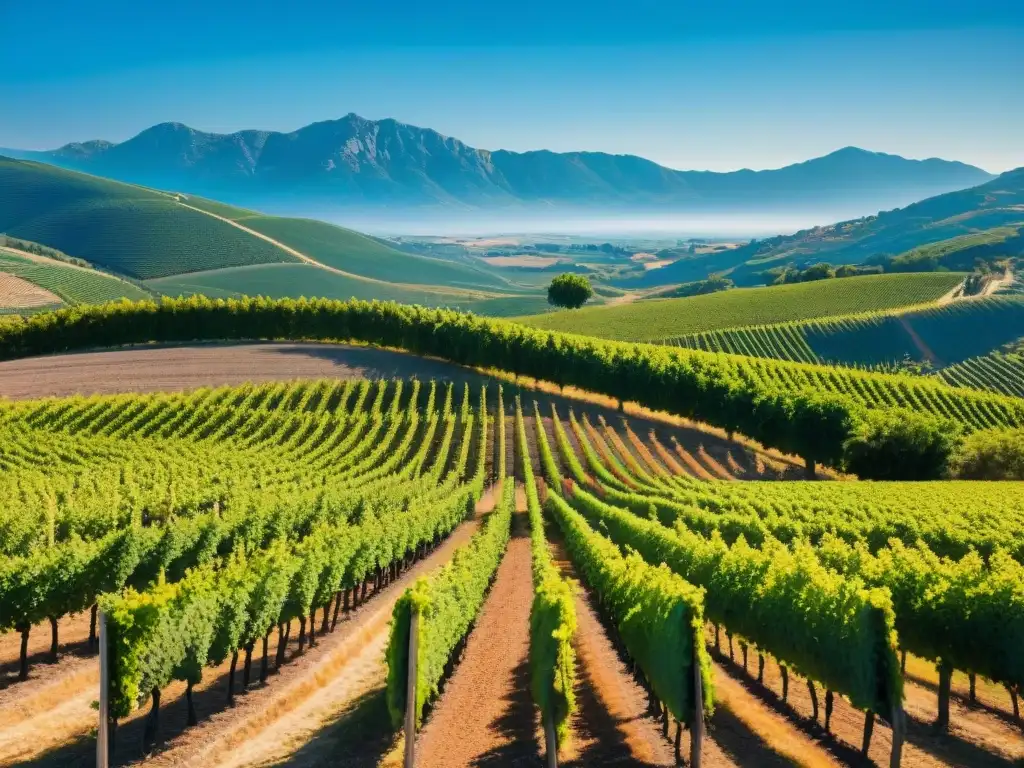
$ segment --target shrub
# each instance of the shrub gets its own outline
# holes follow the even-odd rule
[[[845,446],[845,469],[864,478],[879,480],[927,480],[943,478],[948,472],[950,460],[961,439],[961,429],[957,423],[907,411],[898,412],[868,411],[856,426]]]
[[[1024,480],[1024,428],[1014,430],[988,430],[975,433],[966,438],[952,457],[950,464],[950,476],[961,479],[990,480]]]

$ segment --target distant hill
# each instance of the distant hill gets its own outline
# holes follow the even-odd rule
[[[40,164],[0,157],[0,232],[42,244],[125,275],[142,280],[235,267],[304,261],[293,250],[329,269],[339,270],[359,279],[503,291],[514,289],[487,269],[404,253],[356,232],[318,221],[273,217],[207,200],[166,193]]]
[[[517,152],[480,150],[434,131],[388,119],[375,121],[350,114],[340,119],[316,123],[290,133],[248,130],[226,135],[202,132],[176,122],[157,125],[120,144],[103,141],[77,142],[48,152],[3,151],[10,154],[153,187],[178,190],[253,206],[331,205],[338,208],[428,206],[452,208],[634,209],[680,211],[761,211],[796,212],[848,210],[876,211],[985,182],[993,177],[977,167],[936,159],[920,161],[849,147],[822,157],[775,170],[721,173],[673,170],[636,156],[585,152]]]
[[[931,257],[942,260],[940,266],[954,270],[971,268],[975,257],[987,257],[996,254],[1019,255],[1023,249],[1021,231],[1024,226],[1024,167],[972,188],[951,192],[872,216],[757,241],[727,252],[686,258],[658,270],[652,270],[638,280],[622,281],[621,286],[630,288],[690,282],[714,273],[722,273],[741,284],[756,284],[763,280],[761,273],[770,268],[793,263],[798,265],[826,261],[836,264],[855,264],[883,256],[903,257],[906,262],[920,260],[917,268],[925,269],[924,260]]]
[[[661,342],[680,336],[723,329],[792,322],[832,316],[892,309],[934,302],[957,286],[965,276],[951,273],[926,273],[922,274],[860,276],[768,287],[729,290],[686,298],[656,299],[606,306],[588,307],[520,318],[520,322],[540,328],[625,341]]]

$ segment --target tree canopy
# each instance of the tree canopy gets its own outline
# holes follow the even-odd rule
[[[553,305],[573,309],[578,308],[593,296],[593,290],[588,279],[584,276],[575,274],[565,273],[554,278],[548,288],[548,302]]]

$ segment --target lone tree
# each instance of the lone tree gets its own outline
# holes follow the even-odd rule
[[[566,273],[554,278],[548,288],[548,302],[553,305],[574,309],[583,305],[593,294],[593,290],[587,278],[581,275]]]

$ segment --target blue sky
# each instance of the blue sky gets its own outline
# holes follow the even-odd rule
[[[40,149],[93,137],[120,141],[159,121],[180,121],[204,130],[225,132],[246,128],[286,130],[353,112],[372,118],[390,117],[433,128],[483,148],[585,150],[639,154],[675,168],[720,170],[777,167],[849,145],[917,157],[960,159],[996,172],[1024,165],[1024,2],[948,2],[944,0],[758,3],[730,0],[707,3],[630,0],[479,2],[460,0],[313,3],[216,0],[157,3],[117,0],[94,3],[0,1],[0,146]]]

